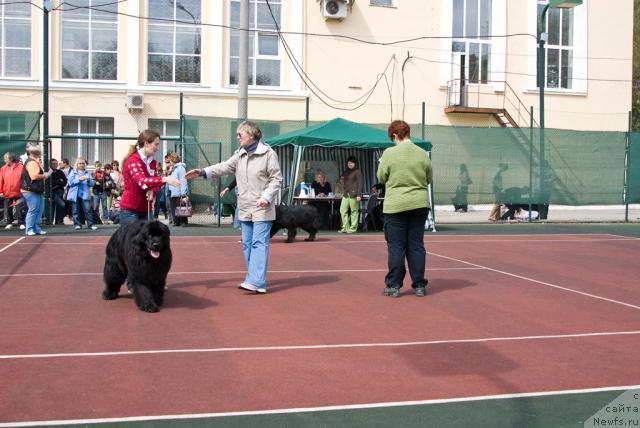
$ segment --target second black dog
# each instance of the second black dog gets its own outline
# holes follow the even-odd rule
[[[304,241],[314,241],[320,225],[317,210],[314,206],[308,205],[295,205],[291,206],[279,205],[276,208],[276,218],[272,225],[270,236],[271,238],[281,229],[287,229],[288,235],[286,242],[290,243],[294,241],[297,233],[297,228],[301,228],[310,234]]]

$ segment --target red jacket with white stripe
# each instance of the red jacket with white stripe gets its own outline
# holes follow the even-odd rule
[[[122,172],[124,184],[124,190],[120,205],[122,210],[130,211],[142,214],[147,212],[148,208],[148,202],[146,198],[146,193],[150,190],[157,192],[163,183],[161,176],[155,176],[156,164],[155,159],[150,162],[149,168],[152,173],[150,174],[145,163],[137,150],[124,163]]]

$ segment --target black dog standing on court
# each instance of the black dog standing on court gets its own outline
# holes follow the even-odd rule
[[[270,233],[271,238],[282,228],[287,229],[288,233],[287,243],[293,242],[296,236],[298,227],[309,233],[309,237],[304,241],[314,241],[320,225],[317,209],[311,205],[295,205],[291,206],[283,205],[276,205],[276,218],[272,225]]]
[[[135,223],[122,226],[111,236],[106,249],[106,256],[104,268],[104,276],[105,288],[102,294],[103,299],[108,300],[116,299],[121,286],[126,279],[130,286],[136,303],[140,310],[147,312],[157,312],[163,303],[167,275],[170,269],[172,261],[172,253],[170,247],[170,232],[167,226],[158,221],[140,221]]]

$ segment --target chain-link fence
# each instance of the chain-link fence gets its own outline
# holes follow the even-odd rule
[[[496,185],[503,191],[517,189],[518,203],[537,206],[550,204],[568,206],[622,206],[627,202],[633,204],[640,203],[640,133],[582,131],[546,129],[544,141],[540,141],[539,129],[518,128],[444,126],[412,124],[412,134],[420,138],[425,128],[425,138],[433,143],[434,187],[436,208],[463,204],[475,205],[492,204],[498,199]],[[211,165],[229,157],[237,147],[235,136],[238,120],[227,118],[195,116],[185,116],[183,123],[183,141],[164,141],[163,153],[174,150],[180,154],[188,169]],[[25,140],[39,140],[39,112],[2,112],[0,116],[0,151],[23,153]],[[190,191],[196,212],[190,222],[200,224],[216,224],[222,211],[218,195],[221,189],[221,180],[191,180]],[[271,121],[257,120],[266,138],[319,123],[300,120]],[[281,158],[283,172],[291,168],[292,159],[283,151]],[[371,170],[366,183],[375,181],[375,171]],[[380,129],[386,129],[388,124],[367,124]],[[129,144],[133,142],[122,142],[114,137],[113,144]],[[344,165],[336,165],[335,168],[339,173]],[[498,174],[500,165],[506,165],[502,171]],[[499,174],[501,183],[495,183]],[[340,158],[331,155],[327,159]]]

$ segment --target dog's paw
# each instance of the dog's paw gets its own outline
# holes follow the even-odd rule
[[[103,290],[102,295],[102,299],[107,300],[113,300],[117,298],[118,296],[116,291],[116,293],[110,292],[107,290]]]
[[[290,243],[294,242],[294,239],[289,239],[285,240],[286,243]]]
[[[310,242],[315,241],[315,237],[310,237],[303,239],[308,242]]]
[[[155,313],[159,311],[159,307],[152,303],[148,303],[150,304],[143,305],[139,307],[141,311],[147,312],[150,313]]]

